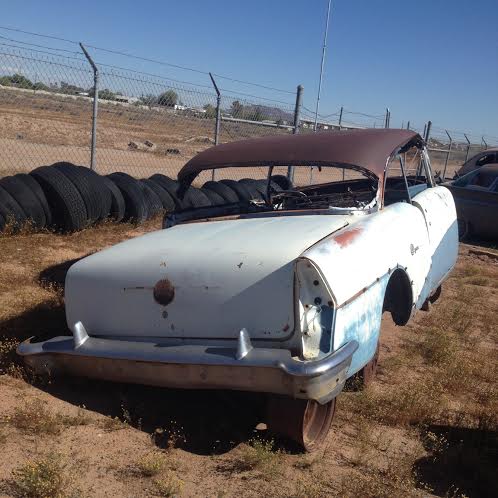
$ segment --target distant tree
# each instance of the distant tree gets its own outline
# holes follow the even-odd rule
[[[238,118],[242,118],[244,113],[244,106],[237,100],[232,102],[230,110],[230,113],[233,117]]]
[[[75,95],[79,93],[81,93],[85,91],[83,88],[76,85],[70,84],[66,82],[62,81],[60,81],[60,92],[66,94]]]
[[[145,94],[147,95],[143,95],[139,98],[138,105],[145,105],[150,106],[157,105],[158,101],[158,97],[156,95],[150,94]]]
[[[116,93],[108,89],[103,89],[98,91],[98,98],[100,99],[114,101],[112,100],[116,100]],[[88,89],[86,93],[91,97],[95,96],[94,95],[94,89],[93,88],[89,89]]]
[[[173,90],[167,90],[159,95],[157,101],[159,105],[167,107],[171,107],[175,106],[178,102],[178,97],[177,93]]]
[[[253,109],[253,113],[252,111],[253,117],[252,115],[253,120],[258,121],[262,121],[266,119],[266,118],[265,114],[260,106],[254,106]]]
[[[0,78],[0,84],[4,86],[14,86],[20,88],[29,89],[33,89],[33,84],[31,80],[22,75],[16,73],[11,76],[5,76]]]
[[[104,90],[99,90],[98,94],[99,98],[100,99],[114,101],[112,100],[116,100],[116,94],[108,89],[102,89]]]
[[[45,84],[41,82],[35,82],[33,85],[33,89],[36,90],[50,91],[51,89],[50,87]]]
[[[216,109],[213,105],[209,104],[207,104],[203,107],[206,112],[205,115],[208,118],[215,118],[216,116]]]

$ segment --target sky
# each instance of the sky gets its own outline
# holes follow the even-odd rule
[[[389,106],[392,126],[406,125],[407,120],[419,128],[428,120],[432,121],[436,133],[445,129],[470,132],[473,136],[485,135],[498,144],[498,0],[332,0],[332,6],[320,111],[324,115],[335,113],[342,106],[348,110],[381,116]],[[130,1],[60,0],[15,2],[0,0],[1,16],[0,25],[59,37],[126,52],[293,92],[298,84],[304,85],[304,106],[313,111],[315,106],[327,4],[327,0],[155,0]],[[97,51],[92,52],[99,61],[196,83],[210,84],[207,75],[186,71]],[[295,98],[291,93],[277,92],[221,79],[218,86],[259,96],[292,102]],[[36,38],[0,29],[0,35],[31,41]],[[52,46],[66,46],[61,41],[36,39]]]

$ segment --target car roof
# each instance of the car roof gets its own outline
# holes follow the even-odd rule
[[[487,154],[494,154],[498,153],[498,148],[494,147],[492,148],[488,148],[477,153],[470,158],[461,166],[459,170],[457,170],[457,175],[462,176],[473,170],[474,170],[480,167],[474,162]]]
[[[227,143],[213,147],[201,152],[188,161],[178,174],[178,178],[182,185],[189,185],[202,170],[232,167],[271,166],[332,166],[343,165],[373,173],[378,179],[383,179],[388,159],[393,153],[406,146],[422,146],[423,140],[419,134],[411,130],[399,129],[365,129],[270,136]]]

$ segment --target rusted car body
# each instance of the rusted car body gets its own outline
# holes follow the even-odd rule
[[[460,238],[471,236],[492,240],[498,240],[498,164],[486,164],[463,175],[445,185],[452,193],[455,201]]]
[[[447,188],[435,185],[423,139],[412,131],[391,129],[352,131],[262,138],[220,145],[199,153],[178,174],[180,198],[200,174],[216,168],[217,177],[231,168],[267,167],[267,193],[266,200],[183,210],[166,216],[163,230],[129,240],[79,261],[69,271],[66,281],[66,320],[73,334],[38,342],[31,340],[19,345],[18,352],[33,369],[170,387],[231,389],[269,393],[266,421],[269,427],[296,440],[310,451],[327,435],[335,408],[335,398],[354,374],[367,381],[377,362],[382,313],[388,311],[398,325],[406,324],[415,312],[437,297],[440,287],[456,262],[458,238],[454,201]],[[348,171],[358,176],[280,192],[272,191],[270,178],[276,167],[318,167],[323,172]],[[414,148],[421,162],[416,175],[406,176],[404,158]],[[398,163],[401,174],[388,174]]]
[[[455,178],[463,176],[472,171],[488,164],[498,164],[498,148],[490,148],[480,152],[467,160],[457,172]]]

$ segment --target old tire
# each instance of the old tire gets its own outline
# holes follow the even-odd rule
[[[74,185],[63,173],[52,167],[48,166],[42,166],[34,170],[30,173],[36,180],[42,188],[49,204],[52,215],[52,223],[56,229],[66,232],[71,232],[83,229],[87,224],[87,215],[85,203],[78,190]]]
[[[139,183],[142,189],[147,207],[147,219],[151,219],[163,210],[162,203],[160,199],[154,191],[143,181],[139,179]]]
[[[3,205],[5,214],[3,214],[7,221],[7,222],[12,221],[16,226],[20,226],[27,221],[27,217],[22,208],[16,200],[12,196],[7,190],[0,186],[0,201]]]
[[[210,201],[212,206],[218,206],[223,205],[226,203],[225,199],[214,191],[209,189],[210,188],[201,188],[200,191],[209,198]]]
[[[125,201],[122,193],[118,186],[110,179],[105,176],[102,176],[101,179],[104,186],[108,189],[111,200],[111,204],[109,213],[109,217],[115,221],[120,222],[124,218],[125,214]]]
[[[253,179],[245,178],[238,181],[238,183],[240,183],[244,185],[249,191],[252,197],[252,199],[259,200],[263,200],[265,199],[265,195],[261,192],[259,187],[257,184],[257,180]]]
[[[194,208],[203,207],[208,207],[212,205],[210,200],[206,194],[199,189],[198,188],[190,186],[186,192],[185,196],[185,200],[188,204],[190,206]]]
[[[180,200],[177,193],[179,186],[178,182],[164,175],[160,174],[155,174],[150,177],[150,180],[154,181],[168,192],[172,198],[175,204],[175,209],[181,209],[187,206],[189,204],[183,200]]]
[[[60,162],[52,165],[52,166],[67,177],[73,184],[79,192],[85,204],[87,215],[88,224],[90,225],[95,223],[101,216],[102,208],[100,198],[93,186],[92,181],[74,164],[66,162]]]
[[[324,441],[328,433],[335,413],[336,403],[335,398],[321,406],[317,401],[309,400],[295,399],[283,396],[271,396],[268,401],[266,422],[269,430],[296,443],[303,449],[308,452],[316,451]]]
[[[229,187],[236,193],[239,200],[242,201],[251,201],[252,197],[251,193],[247,186],[236,181],[232,180],[221,180],[220,183],[225,185]]]
[[[278,175],[273,175],[271,176],[271,180],[277,184],[283,190],[292,190],[293,186],[289,179],[284,175],[280,175],[276,174]]]
[[[14,176],[24,182],[37,198],[44,212],[45,218],[45,224],[47,227],[52,225],[52,216],[48,201],[43,190],[40,185],[36,180],[36,179],[28,174],[21,173]]]
[[[86,176],[94,191],[96,195],[99,199],[100,208],[100,212],[99,219],[105,219],[109,216],[111,209],[112,201],[110,192],[104,183],[103,177],[94,171],[87,167],[83,166],[77,166],[78,170],[82,175]]]
[[[36,196],[26,184],[20,179],[13,176],[1,178],[0,184],[16,201],[26,216],[28,223],[32,223],[33,227],[37,229],[45,228],[46,221],[44,211]]]
[[[172,212],[175,208],[175,204],[173,199],[169,193],[161,186],[157,183],[150,179],[142,179],[141,181],[147,185],[151,190],[153,190],[160,200],[162,205],[162,209],[167,212]]]
[[[239,202],[239,198],[234,190],[227,185],[223,183],[218,182],[214,181],[208,181],[203,185],[202,189],[208,189],[214,192],[222,197],[228,203],[235,203]]]
[[[142,223],[148,218],[147,205],[143,191],[138,181],[126,173],[116,172],[107,176],[117,185],[121,192],[125,201],[125,215],[123,220],[135,223]]]

